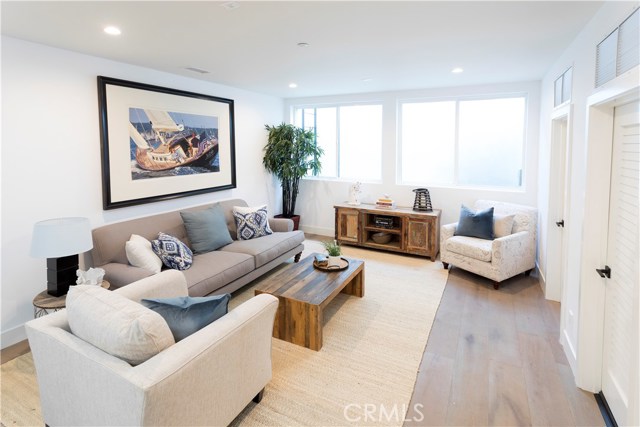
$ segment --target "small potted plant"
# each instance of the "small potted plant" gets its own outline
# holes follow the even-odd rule
[[[341,248],[337,241],[333,240],[334,241],[325,241],[321,243],[327,252],[328,256],[328,266],[336,265],[340,265]]]

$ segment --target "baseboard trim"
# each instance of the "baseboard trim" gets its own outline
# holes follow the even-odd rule
[[[302,226],[302,224],[299,228],[304,232],[307,233],[319,235],[324,236],[333,237],[335,236],[335,232],[333,228],[328,228],[309,226]]]
[[[20,325],[10,329],[2,332],[0,336],[0,348],[4,349],[15,344],[27,339],[25,330],[24,325]]]
[[[619,427],[606,400],[605,396],[603,394],[601,390],[599,393],[594,394],[597,403],[604,420],[606,427]]]

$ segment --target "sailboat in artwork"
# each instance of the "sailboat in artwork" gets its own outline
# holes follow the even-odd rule
[[[198,135],[194,132],[186,132],[183,124],[177,124],[166,111],[150,110],[144,110],[149,120],[154,137],[159,143],[155,148],[130,121],[129,126],[129,134],[136,146],[135,160],[140,168],[150,171],[160,171],[167,170],[182,166],[204,167],[208,168],[218,151],[218,140],[215,136],[209,135],[203,131]]]

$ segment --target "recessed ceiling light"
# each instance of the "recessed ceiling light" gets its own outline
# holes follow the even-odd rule
[[[196,67],[185,67],[185,69],[191,71],[202,74],[206,74],[210,73],[210,72],[204,69],[203,69]]]
[[[296,44],[298,45],[297,46],[302,48],[309,47],[309,43],[305,42],[300,42]]]
[[[121,34],[121,30],[117,27],[113,26],[108,26],[104,28],[104,32],[110,35],[119,35]]]
[[[226,2],[223,2],[221,6],[227,9],[232,10],[236,9],[240,7],[240,5],[238,2],[234,1],[230,1]]]
[[[288,85],[289,87],[290,88],[295,89],[293,88],[297,88],[298,85],[295,83],[293,82]]]
[[[458,67],[451,69],[452,74],[453,73],[462,73],[464,70],[462,68]]]
[[[365,78],[363,78],[362,81],[365,82],[370,82],[374,80],[373,78],[367,77]]]

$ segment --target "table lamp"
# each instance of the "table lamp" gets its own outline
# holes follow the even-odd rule
[[[90,224],[88,218],[76,217],[52,219],[38,222],[34,225],[31,247],[31,256],[37,258],[47,258],[47,291],[50,295],[58,297],[64,295],[68,292],[69,286],[75,284],[79,260],[78,254],[90,250],[93,246]]]

